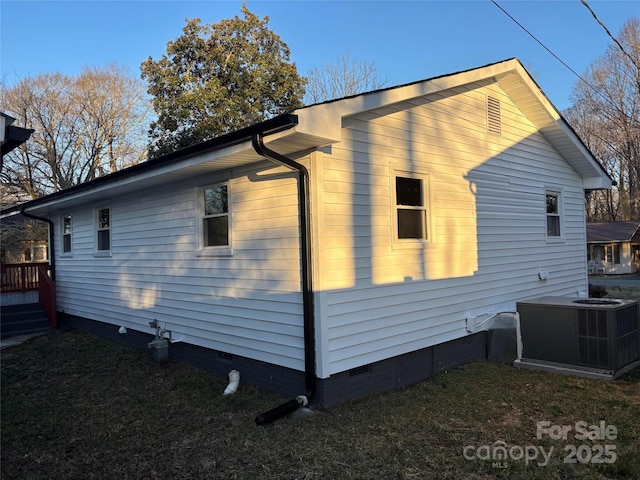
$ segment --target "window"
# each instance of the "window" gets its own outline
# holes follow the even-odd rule
[[[111,224],[110,219],[110,208],[104,207],[97,210],[97,250],[100,252],[105,252],[110,251],[110,240],[111,234],[110,228]]]
[[[71,215],[64,215],[62,218],[62,253],[71,253],[72,249],[72,219]]]
[[[426,240],[428,236],[426,202],[426,179],[407,176],[396,176],[395,181],[397,240],[404,240],[413,239],[422,240]]]
[[[562,232],[561,229],[561,216],[560,212],[561,208],[561,201],[560,194],[556,192],[546,192],[546,206],[547,228],[547,237],[561,237]]]
[[[215,247],[227,247],[230,245],[229,238],[229,213],[228,186],[225,184],[206,187],[202,190],[202,200],[203,204],[202,213],[202,245],[204,248]]]
[[[620,255],[620,244],[614,244],[612,245],[607,245],[606,250],[606,263],[611,264],[621,264]]]

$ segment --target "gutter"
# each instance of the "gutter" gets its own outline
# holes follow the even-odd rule
[[[25,207],[20,208],[20,214],[26,217],[39,221],[46,222],[49,228],[49,252],[50,276],[52,281],[56,280],[55,258],[54,243],[54,230],[55,232],[54,222],[48,218],[40,217],[30,214],[25,211]]]
[[[67,188],[27,202],[17,207],[13,207],[0,211],[2,215],[8,214],[21,208],[36,208],[45,206],[50,203],[66,199],[75,195],[91,191],[99,186],[107,187],[124,178],[129,178],[135,175],[148,174],[194,156],[204,154],[239,144],[248,141],[256,132],[273,134],[292,128],[298,121],[297,115],[288,113],[272,118],[206,141],[174,151],[159,157],[148,160],[98,178],[82,183]]]
[[[309,174],[307,168],[297,162],[266,147],[263,140],[264,132],[258,132],[252,135],[252,144],[255,151],[266,159],[295,171],[298,175],[298,195],[300,218],[301,271],[303,300],[305,373],[305,394],[282,405],[260,415],[255,420],[257,425],[263,425],[274,421],[296,410],[301,406],[306,406],[315,394],[316,388],[315,357],[315,327],[314,296],[312,278],[312,259],[310,213],[309,193],[310,189]]]

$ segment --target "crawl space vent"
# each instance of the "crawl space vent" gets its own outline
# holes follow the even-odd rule
[[[365,365],[358,367],[349,370],[349,376],[351,377],[367,373],[371,373],[371,365],[369,364],[370,365]]]
[[[488,132],[499,135],[501,134],[501,109],[500,100],[494,97],[488,96],[487,99],[487,124]]]

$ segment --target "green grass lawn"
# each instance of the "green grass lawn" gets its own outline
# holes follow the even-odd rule
[[[254,416],[289,400],[242,384],[235,396],[221,396],[227,381],[178,362],[155,363],[146,352],[135,351],[85,333],[74,331],[47,335],[2,351],[1,444],[1,479],[437,479],[579,479],[640,478],[640,368],[613,382],[515,369],[509,366],[480,362],[443,372],[433,379],[401,391],[376,395],[326,410],[316,409],[309,419],[287,417],[267,426],[255,426]],[[617,430],[614,440],[576,440],[576,421],[590,425],[614,426]],[[537,438],[537,424],[545,420],[552,426],[572,428],[565,439]],[[497,446],[506,446],[509,457],[500,463],[487,458]],[[539,448],[552,452],[546,465]]]

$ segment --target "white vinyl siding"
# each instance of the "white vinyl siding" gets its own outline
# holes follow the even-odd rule
[[[194,254],[198,247],[198,222],[195,190],[202,188],[192,182],[116,198],[111,201],[112,243],[111,257],[93,257],[93,208],[74,209],[74,258],[58,258],[57,275],[58,309],[70,314],[150,333],[148,322],[157,318],[163,328],[171,330],[173,339],[300,370],[304,369],[303,331],[296,178],[285,169],[274,169],[271,164],[262,164],[260,168],[237,173],[229,182],[233,215],[234,257],[201,257]],[[56,252],[60,252],[60,239],[57,239]],[[276,180],[267,179],[271,173]]]
[[[585,291],[583,190],[581,180],[499,87],[472,89],[459,88],[445,97],[432,96],[344,119],[342,141],[322,156],[322,185],[324,202],[318,230],[322,232],[318,306],[327,322],[319,334],[325,345],[319,365],[324,376],[465,336],[466,318],[515,309],[515,301],[539,295],[576,295]],[[395,169],[428,171],[432,198],[433,242],[417,250],[394,250],[393,190],[392,177]],[[546,216],[543,207],[547,188],[563,189],[565,243],[549,244],[546,240]],[[500,135],[487,132],[487,93],[500,101]],[[541,268],[550,272],[547,281],[541,281],[536,274]]]

